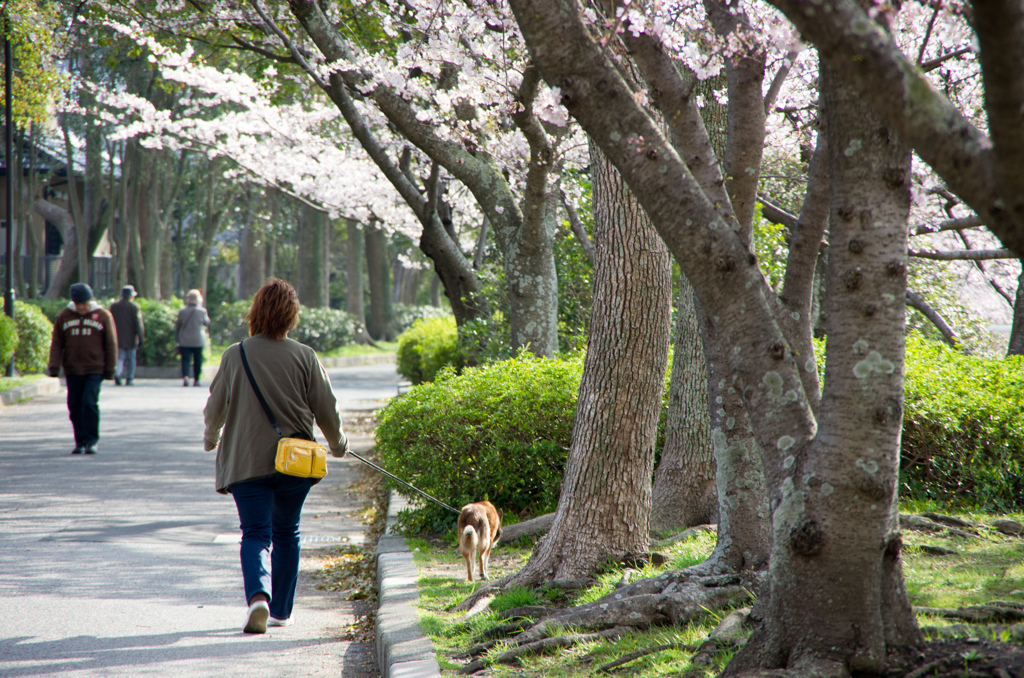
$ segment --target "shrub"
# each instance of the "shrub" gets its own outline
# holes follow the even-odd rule
[[[320,308],[302,307],[299,314],[298,326],[289,333],[289,337],[312,348],[318,352],[329,351],[344,345],[354,343],[357,325],[354,317],[345,311],[324,307]]]
[[[907,498],[931,500],[957,507],[973,506],[997,512],[1024,510],[1024,368],[1024,357],[995,360],[963,355],[940,343],[912,336],[908,338],[901,464],[901,495]]]
[[[19,344],[19,338],[16,326],[15,320],[5,314],[0,315],[0,367],[8,365]]]
[[[24,302],[38,308],[52,324],[60,312],[70,304],[69,299],[34,299]]]
[[[174,332],[178,312],[183,306],[183,302],[177,298],[165,301],[145,299],[140,297],[135,300],[140,306],[145,328],[145,339],[137,354],[138,365],[155,366],[175,365],[179,360],[176,351],[176,344]]]
[[[248,326],[245,320],[251,305],[251,299],[219,304],[210,311],[211,319],[210,336],[213,343],[220,345],[230,345],[241,341],[248,336]]]
[[[458,336],[454,317],[450,315],[442,318],[423,319],[415,321],[412,326],[398,337],[397,364],[398,373],[408,379],[415,385],[433,381],[438,371],[447,366],[457,369],[461,366]]]
[[[421,319],[440,318],[446,317],[451,315],[451,311],[445,308],[428,305],[408,305],[396,302],[393,306],[393,323],[398,333],[406,331],[416,321]]]
[[[20,374],[46,373],[49,358],[49,348],[52,336],[53,325],[44,312],[34,305],[15,300],[15,319],[18,337],[18,347],[14,354],[16,368]]]
[[[451,370],[442,371],[433,383],[421,385],[394,399],[379,414],[376,442],[386,469],[456,509],[467,502],[489,499],[508,513],[538,514],[554,510],[557,502],[574,420],[575,407],[583,365],[582,357],[569,360],[535,358],[525,353],[513,359],[468,370],[458,376]],[[457,517],[431,503],[404,518],[408,527],[416,530],[449,528]],[[398,492],[411,492],[399,486]]]

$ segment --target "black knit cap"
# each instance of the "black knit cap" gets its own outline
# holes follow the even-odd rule
[[[90,286],[84,283],[75,283],[70,288],[70,297],[73,302],[78,303],[82,303],[90,301],[93,297],[93,292]]]

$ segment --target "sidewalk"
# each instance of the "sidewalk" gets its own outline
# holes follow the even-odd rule
[[[245,611],[238,560],[238,521],[232,500],[213,491],[213,454],[201,450],[202,412],[207,388],[183,388],[176,381],[140,379],[130,388],[105,383],[101,393],[102,435],[97,456],[69,455],[73,444],[63,393],[52,393],[0,410],[0,621],[0,676],[99,676],[212,677],[342,676],[346,678],[377,678],[374,646],[346,639],[347,632],[368,610],[363,602],[345,600],[340,594],[318,588],[319,559],[338,543],[358,543],[366,532],[360,514],[367,502],[347,489],[361,478],[365,468],[354,458],[329,461],[330,474],[312,491],[303,513],[303,557],[296,603],[296,624],[256,636],[240,633]],[[396,392],[401,381],[389,365],[329,369],[335,390],[350,418],[378,407]],[[353,436],[353,449],[365,451],[372,443],[370,435]]]

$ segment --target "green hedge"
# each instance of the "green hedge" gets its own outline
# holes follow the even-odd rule
[[[911,336],[908,340],[901,464],[901,495],[905,498],[930,500],[956,507],[975,507],[996,512],[1024,511],[1024,361],[1022,357],[993,360],[963,355],[940,343]]]
[[[416,320],[435,318],[440,318],[451,316],[451,310],[446,308],[428,305],[408,305],[395,302],[392,309],[393,315],[393,323],[399,333],[406,331]]]
[[[19,340],[17,349],[14,355],[16,369],[22,374],[46,373],[49,357],[49,350],[53,328],[52,321],[38,308],[31,304],[15,300],[15,318]]]
[[[442,371],[434,382],[419,386],[392,400],[380,413],[375,439],[386,469],[442,501],[457,508],[468,502],[489,499],[508,513],[539,515],[556,509],[570,439],[583,363],[582,357],[570,360],[542,359],[523,354],[507,361],[470,369],[457,377],[451,370]],[[402,518],[410,530],[443,529],[451,525],[457,517],[429,502],[426,507]]]
[[[38,308],[47,318],[52,324],[55,320],[57,315],[65,308],[69,305],[70,301],[67,299],[32,299],[24,302]]]
[[[351,314],[338,309],[301,307],[298,325],[289,333],[289,337],[307,345],[319,352],[329,351],[354,342],[357,327],[355,319]],[[240,300],[230,303],[221,303],[211,314],[211,337],[213,342],[220,345],[228,345],[239,342],[248,337],[248,325],[245,319],[251,306],[251,300]]]
[[[211,321],[210,333],[212,342],[219,345],[229,345],[240,342],[248,336],[248,326],[245,319],[251,306],[251,300],[240,300],[229,303],[221,303],[214,309],[210,309]]]
[[[19,338],[15,321],[10,317],[5,314],[0,315],[0,367],[7,366],[19,344]]]
[[[454,317],[449,315],[441,318],[428,318],[415,321],[412,326],[398,337],[397,362],[397,372],[416,385],[432,381],[440,370],[445,367],[452,367],[457,370],[461,365],[458,334]]]
[[[301,307],[298,325],[289,333],[289,337],[314,349],[319,352],[329,351],[354,342],[357,326],[354,316],[342,310],[323,307],[319,308]]]
[[[180,358],[176,352],[177,345],[174,334],[174,330],[179,310],[184,307],[183,301],[177,298],[165,301],[152,300],[139,297],[135,299],[141,309],[145,331],[145,340],[137,352],[137,364],[148,366],[171,366],[180,364]],[[100,304],[109,309],[112,300],[102,300]]]

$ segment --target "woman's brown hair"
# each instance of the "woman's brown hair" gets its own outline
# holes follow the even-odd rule
[[[297,325],[300,303],[295,288],[286,281],[276,278],[272,278],[255,293],[250,310],[246,317],[250,336],[261,334],[271,339],[278,340],[284,339],[289,331]]]

